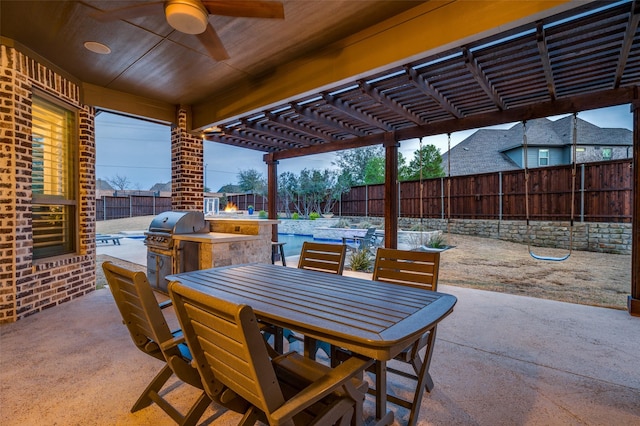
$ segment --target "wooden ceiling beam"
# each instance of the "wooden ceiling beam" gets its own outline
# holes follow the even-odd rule
[[[254,140],[241,138],[229,135],[221,134],[205,134],[204,140],[217,143],[254,150],[263,151],[266,149],[273,151],[274,149],[267,145],[263,145],[255,142]]]
[[[420,75],[416,70],[409,66],[405,66],[405,72],[406,72],[410,83],[426,95],[430,97],[440,106],[446,111],[456,118],[461,118],[464,114],[443,95]]]
[[[361,92],[377,102],[383,105],[397,114],[402,117],[418,125],[426,124],[423,119],[395,101],[389,98],[364,80],[359,80],[358,82]]]
[[[632,8],[629,20],[625,33],[624,40],[620,53],[614,80],[613,87],[614,89],[619,87],[627,62],[628,58],[640,20],[640,4],[635,0],[634,0],[631,6]]]
[[[556,99],[556,90],[552,67],[551,66],[548,49],[544,28],[542,22],[538,22],[536,27],[537,43],[544,72],[548,90],[551,100]]]
[[[339,140],[330,134],[310,127],[302,124],[296,123],[286,118],[276,114],[269,112],[265,112],[265,116],[271,121],[285,128],[291,129],[293,131],[307,134],[311,137],[315,137],[323,140],[323,142],[331,142]]]
[[[486,75],[469,49],[465,47],[462,48],[463,57],[465,61],[465,65],[473,77],[489,97],[500,110],[504,110],[507,109],[506,105],[497,92],[497,91]]]
[[[353,134],[357,136],[365,136],[366,133],[358,129],[352,127],[345,123],[340,122],[331,118],[323,116],[309,108],[300,105],[295,102],[290,102],[291,107],[299,114],[311,120],[335,129],[341,132],[345,132]]]
[[[271,147],[275,150],[292,149],[292,145],[298,147],[293,144],[289,144],[275,138],[260,134],[256,131],[255,136],[246,134],[246,131],[242,130],[243,129],[225,127],[223,131],[225,135],[230,135],[243,140],[251,140],[258,144],[262,144],[266,147]]]
[[[309,139],[305,139],[293,134],[290,134],[278,129],[273,129],[266,126],[259,122],[255,121],[251,121],[247,119],[242,119],[241,121],[243,125],[247,128],[249,128],[258,133],[261,133],[269,137],[272,137],[278,139],[284,139],[290,141],[294,145],[303,146],[312,145],[315,143]]]
[[[345,114],[354,119],[386,131],[392,131],[393,129],[390,125],[367,114],[353,107],[339,98],[328,93],[323,93],[322,96],[327,104]]]

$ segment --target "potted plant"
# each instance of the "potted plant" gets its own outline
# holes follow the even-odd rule
[[[249,215],[253,215],[254,211],[254,207],[253,205],[249,205],[248,208],[248,213]]]

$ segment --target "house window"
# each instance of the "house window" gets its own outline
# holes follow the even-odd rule
[[[33,238],[33,259],[40,259],[74,252],[76,248],[76,154],[77,147],[76,113],[58,104],[34,95],[32,109],[33,122],[32,137],[32,216]]]
[[[612,148],[603,148],[602,151],[602,159],[605,160],[611,160],[612,158]]]
[[[538,154],[538,165],[541,166],[545,166],[549,165],[549,150],[547,149],[539,149]]]

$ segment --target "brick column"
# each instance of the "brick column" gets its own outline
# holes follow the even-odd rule
[[[0,323],[13,322],[46,309],[66,302],[95,290],[95,163],[94,108],[80,104],[80,89],[78,85],[53,71],[12,47],[0,44],[0,140],[0,204],[2,208],[0,212]],[[76,230],[79,244],[75,253],[33,261],[32,201],[32,97],[35,90],[42,94],[62,100],[77,109],[78,119],[78,187],[77,206],[79,219]]]
[[[172,176],[172,210],[196,210],[203,211],[204,205],[203,159],[204,153],[202,138],[189,133],[188,125],[190,112],[188,108],[180,106],[177,113],[177,125],[173,127],[171,134]]]

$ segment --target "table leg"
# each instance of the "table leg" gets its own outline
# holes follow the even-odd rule
[[[284,353],[283,338],[283,328],[278,326],[275,327],[274,338],[274,348],[276,352],[280,353]]]
[[[387,372],[386,361],[376,361],[375,365],[376,375],[376,419],[382,419],[385,417],[387,408],[387,392],[386,388],[387,382]]]

